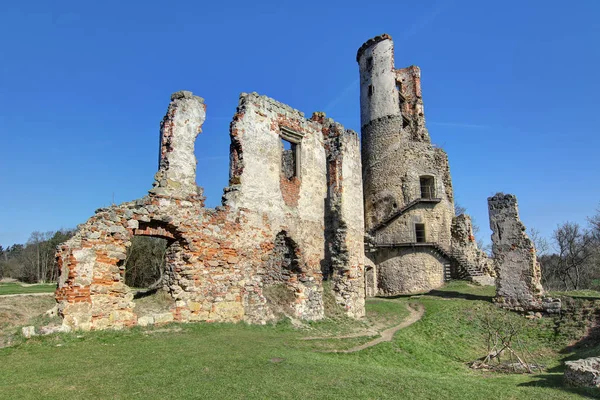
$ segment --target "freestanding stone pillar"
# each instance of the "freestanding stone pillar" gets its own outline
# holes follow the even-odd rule
[[[494,259],[494,266],[496,273],[496,296],[494,300],[501,307],[517,311],[531,311],[545,309],[542,305],[542,297],[544,293],[541,283],[541,269],[536,257],[536,253],[533,243],[525,232],[525,227],[521,221],[519,215],[516,196],[509,194],[498,193],[488,199],[490,226],[492,233],[492,247]]]
[[[155,180],[151,194],[181,198],[197,195],[201,195],[200,189],[196,184],[196,159],[194,153],[194,143],[204,121],[206,107],[202,98],[195,96],[190,91],[180,91],[173,94],[166,115],[161,123],[160,138],[159,169],[155,176]]]

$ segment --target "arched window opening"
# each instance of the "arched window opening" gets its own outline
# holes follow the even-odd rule
[[[121,268],[124,283],[128,288],[129,292],[133,294],[133,301],[135,305],[133,312],[137,315],[138,319],[142,317],[152,317],[156,314],[162,314],[170,312],[175,305],[175,301],[168,288],[172,277],[170,271],[173,257],[179,254],[179,244],[168,230],[148,223],[136,230],[136,234],[132,239]]]

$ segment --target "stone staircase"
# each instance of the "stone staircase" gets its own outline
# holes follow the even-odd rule
[[[437,203],[441,202],[441,198],[418,198],[411,201],[390,215],[383,221],[372,228],[370,232],[372,234],[377,231],[386,226],[394,220],[416,205],[422,203]]]
[[[447,251],[436,243],[396,243],[374,244],[371,246],[375,248],[416,247],[421,247],[430,249],[449,262],[444,264],[444,276],[446,281],[453,279],[468,280],[483,284],[492,284],[487,274],[479,266],[469,262],[464,256]]]

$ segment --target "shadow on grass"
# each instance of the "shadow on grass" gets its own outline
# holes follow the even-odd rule
[[[518,386],[525,387],[544,387],[556,389],[590,398],[600,398],[600,390],[592,388],[580,388],[567,385],[562,374],[540,374],[533,377],[539,379],[519,384]]]
[[[158,292],[159,288],[155,288],[157,289],[152,289],[144,291],[143,290],[137,291],[134,295],[133,299],[135,300],[147,297],[152,295]]]
[[[431,296],[450,299],[461,299],[481,301],[492,302],[493,296],[478,295],[474,294],[466,293],[455,291],[432,290],[426,293],[418,294],[411,294],[382,297],[388,299],[394,299],[409,298],[417,296]]]
[[[565,362],[575,360],[596,356],[598,356],[600,348],[600,316],[597,311],[595,318],[596,320],[586,335],[576,342],[562,349],[559,353],[565,355],[560,361],[560,365],[549,369],[547,371],[555,374],[548,374],[535,376],[540,379],[531,382],[520,384],[520,386],[538,386],[559,389],[591,398],[600,398],[600,389],[590,388],[582,388],[570,386],[564,381]]]

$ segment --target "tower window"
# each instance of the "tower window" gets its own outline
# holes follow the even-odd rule
[[[374,91],[374,87],[373,85],[369,85],[368,90],[368,96],[371,97],[373,95]]]
[[[416,243],[424,243],[426,242],[425,229],[425,224],[420,223],[416,223],[418,224],[415,224],[415,235]]]
[[[420,179],[420,186],[421,198],[426,199],[431,199],[435,198],[435,194],[434,177],[430,176],[421,176]]]
[[[373,66],[373,57],[368,57],[366,60],[366,68],[369,70],[371,70]]]
[[[406,100],[403,94],[403,87],[401,82],[400,81],[396,81],[396,87],[398,92],[400,108],[402,109]]]

